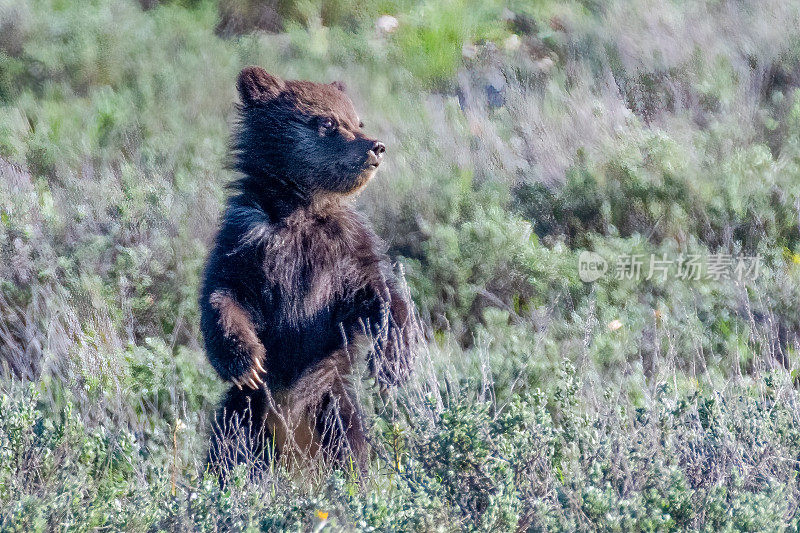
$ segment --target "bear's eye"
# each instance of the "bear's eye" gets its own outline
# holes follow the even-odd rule
[[[319,130],[321,135],[332,133],[335,129],[335,125],[332,119],[328,118],[322,118],[319,122]]]
[[[364,122],[362,121],[360,121],[358,126],[359,128],[363,128],[364,126]]]

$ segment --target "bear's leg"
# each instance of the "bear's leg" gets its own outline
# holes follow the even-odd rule
[[[358,475],[362,477],[367,473],[368,452],[366,435],[364,429],[362,416],[352,395],[343,382],[339,381],[323,399],[320,404],[317,419],[317,430],[320,435],[322,451],[326,459],[347,470],[351,469],[356,470]]]
[[[220,408],[216,414],[213,426],[208,461],[209,468],[220,475],[223,482],[232,468],[239,464],[246,464],[254,466],[253,474],[260,471],[270,458],[266,455],[271,452],[269,433],[264,423],[267,407],[267,392],[262,388],[255,390],[246,389],[240,390],[233,386],[228,392]]]
[[[323,458],[348,470],[352,466],[361,474],[366,473],[367,457],[367,439],[364,431],[363,420],[355,397],[347,383],[352,370],[352,359],[347,347],[336,351],[307,370],[295,383],[289,392],[286,403],[296,413],[310,413],[310,422],[318,438]]]
[[[277,390],[272,392],[272,400],[265,417],[265,423],[272,440],[271,444],[283,464],[289,468],[302,467],[309,464],[309,460],[318,454],[320,442],[316,430],[315,407],[291,397],[291,390]]]

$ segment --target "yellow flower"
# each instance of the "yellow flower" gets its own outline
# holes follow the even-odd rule
[[[318,511],[317,510],[316,515],[320,520],[327,520],[329,513],[327,512],[322,511]]]

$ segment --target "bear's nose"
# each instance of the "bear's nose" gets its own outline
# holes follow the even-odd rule
[[[380,163],[382,159],[385,152],[385,144],[376,141],[368,152],[367,156],[367,160],[368,164],[377,167]]]

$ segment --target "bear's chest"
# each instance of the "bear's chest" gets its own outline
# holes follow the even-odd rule
[[[350,298],[361,287],[365,271],[371,262],[363,247],[359,246],[357,229],[336,217],[300,216],[287,220],[264,245],[263,267],[265,276],[276,297],[289,324],[307,320],[336,303]]]

